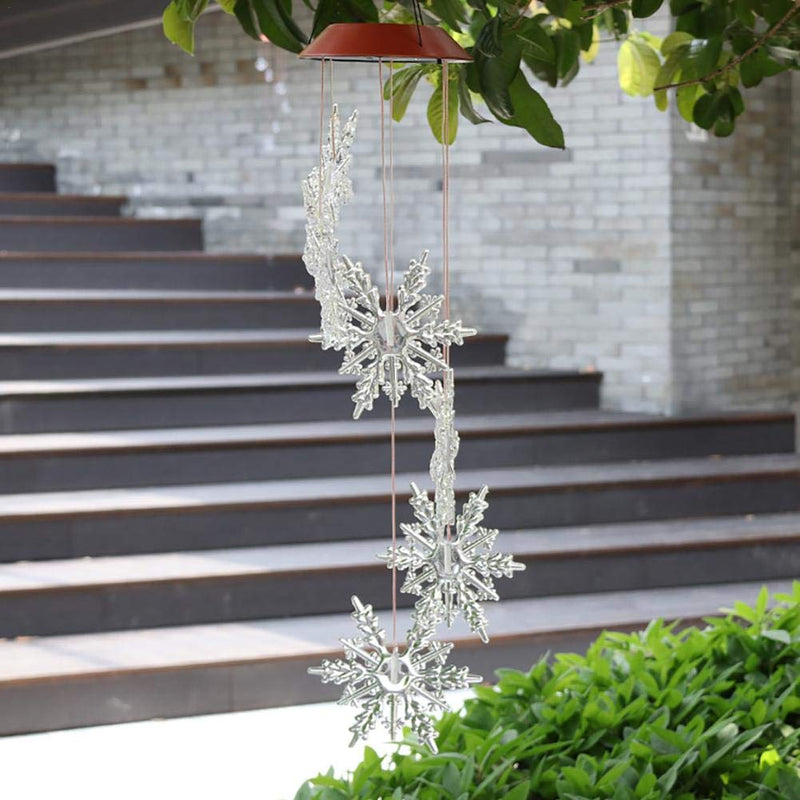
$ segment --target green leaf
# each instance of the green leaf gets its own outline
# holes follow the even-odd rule
[[[163,32],[168,40],[190,54],[194,54],[194,30],[195,20],[187,17],[183,8],[176,0],[172,0],[163,13],[162,20]]]
[[[415,64],[398,70],[384,83],[384,98],[388,100],[393,89],[392,115],[393,119],[398,122],[402,120],[407,110],[408,105],[422,76],[426,74],[426,66]]]
[[[444,22],[452,29],[457,32],[461,32],[461,26],[468,21],[466,16],[464,3],[459,0],[431,0],[430,11],[440,20]]]
[[[489,121],[478,113],[475,108],[472,100],[472,96],[467,81],[467,69],[462,68],[458,70],[458,90],[460,105],[460,111],[462,115],[473,124],[481,124]]]
[[[671,52],[661,67],[657,75],[655,82],[655,86],[665,86],[671,84],[678,73],[684,57],[687,47],[684,46]],[[666,110],[668,103],[667,90],[662,89],[654,91],[655,102],[658,109],[662,111]]]
[[[572,30],[562,29],[557,40],[557,70],[559,77],[563,79],[567,77],[575,67],[578,62],[580,51],[580,39],[577,33]]]
[[[564,148],[564,136],[562,128],[553,117],[547,104],[540,94],[529,85],[523,73],[520,70],[509,88],[515,112],[513,117],[508,120],[501,120],[506,124],[526,129],[531,136],[539,143],[549,147]]]
[[[443,91],[441,84],[436,86],[428,104],[427,117],[431,130],[438,141],[443,144],[444,124]],[[448,144],[453,144],[457,135],[459,99],[457,88],[451,80],[448,95]]]
[[[706,40],[695,40],[690,47],[690,57],[693,63],[695,72],[694,77],[698,79],[704,78],[717,68],[722,48],[722,41],[721,37],[714,37]]]
[[[527,781],[519,784],[509,791],[503,793],[503,800],[528,800],[530,793],[530,787]]]
[[[233,15],[234,13],[234,7],[237,0],[216,0],[217,4],[222,8],[224,12]]]
[[[791,637],[788,631],[780,629],[771,629],[769,630],[764,630],[761,635],[765,638],[788,645],[791,643]]]
[[[661,64],[657,53],[649,43],[638,37],[631,36],[621,44],[618,54],[618,69],[620,86],[625,93],[634,96],[648,96],[652,93]]]
[[[650,17],[658,11],[663,3],[663,0],[632,0],[631,5],[631,9],[632,15],[636,18],[643,18]]]
[[[696,101],[700,96],[704,94],[704,90],[699,85],[691,85],[682,87],[676,89],[676,105],[682,118],[688,122],[693,122],[693,112]]]
[[[267,37],[269,41],[277,46],[292,52],[300,52],[307,42],[307,38],[291,17],[291,4],[285,0],[236,0],[234,12],[242,27],[248,35],[255,39],[261,39],[262,35]]]
[[[378,22],[378,12],[373,0],[319,0],[315,11],[312,29],[312,38],[316,36],[330,24],[345,22]]]
[[[510,85],[519,71],[522,51],[522,42],[514,34],[501,34],[501,49],[499,53],[488,57],[478,50],[476,45],[475,62],[481,93],[491,112],[502,121],[510,119],[514,114],[514,107],[510,91]]]
[[[524,55],[546,62],[555,62],[556,55],[553,40],[544,30],[536,18],[523,18],[515,33],[523,41]]]
[[[685,32],[678,31],[670,34],[663,39],[660,50],[663,56],[667,57],[679,49],[689,45],[693,40],[692,35]]]

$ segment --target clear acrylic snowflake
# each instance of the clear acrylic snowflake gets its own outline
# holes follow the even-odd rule
[[[308,669],[311,674],[319,675],[324,683],[333,683],[346,686],[339,704],[357,706],[361,709],[350,729],[353,734],[351,745],[364,738],[380,721],[388,730],[393,740],[401,727],[408,726],[431,750],[436,751],[434,725],[430,712],[447,709],[443,694],[445,690],[462,689],[481,681],[481,677],[470,674],[467,667],[446,666],[447,657],[454,645],[433,640],[433,627],[429,621],[417,619],[407,637],[407,643],[403,652],[387,645],[385,632],[371,606],[362,604],[358,597],[352,596],[353,618],[360,634],[354,638],[342,639],[345,654],[343,659],[323,660],[321,666]]]
[[[434,449],[430,462],[429,471],[433,483],[437,517],[440,524],[451,525],[455,523],[455,462],[460,444],[460,438],[455,426],[454,401],[454,378],[452,369],[448,369],[444,373],[441,381],[436,381],[434,385],[433,399],[429,407],[435,419],[434,432]]]
[[[525,569],[524,565],[514,561],[512,555],[492,552],[499,531],[480,526],[489,503],[485,500],[488,488],[470,494],[449,538],[427,493],[411,483],[412,495],[410,502],[418,522],[400,525],[408,545],[390,548],[378,558],[407,572],[401,591],[420,596],[415,608],[419,618],[430,620],[433,625],[443,620],[450,627],[460,612],[472,630],[479,635],[483,642],[488,642],[487,621],[482,602],[499,600],[493,578],[512,577],[514,572]]]
[[[463,344],[464,338],[475,334],[476,330],[464,327],[460,321],[440,320],[440,313],[444,300],[443,296],[423,294],[430,272],[426,250],[419,259],[412,259],[407,272],[397,292],[397,307],[390,311],[382,308],[378,291],[361,265],[344,258],[343,289],[348,296],[344,302],[349,320],[349,333],[340,373],[359,375],[353,398],[355,405],[353,417],[357,420],[365,410],[370,410],[382,390],[396,408],[407,389],[417,400],[421,408],[428,409],[435,398],[434,381],[428,374],[448,369],[442,349],[446,346]]]
[[[321,331],[318,339],[324,348],[343,349],[348,336],[348,316],[341,289],[339,273],[343,267],[336,231],[340,209],[352,198],[352,184],[349,177],[350,153],[355,134],[358,112],[354,111],[342,130],[337,106],[334,106],[329,124],[327,142],[323,145],[321,163],[313,169],[303,184],[304,207],[306,218],[306,241],[303,257],[307,270],[315,282],[315,296],[320,304],[321,320]]]

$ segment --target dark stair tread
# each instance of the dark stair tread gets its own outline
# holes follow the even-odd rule
[[[347,613],[274,620],[185,626],[118,632],[68,635],[0,642],[0,688],[28,684],[93,677],[97,678],[193,668],[291,660],[310,662],[340,652],[339,638],[353,636],[353,621]],[[487,608],[494,647],[556,634],[645,626],[654,617],[692,621],[701,619],[738,600],[754,601],[763,582],[616,592],[504,601]],[[459,621],[446,638],[463,646],[478,642]],[[775,581],[768,584],[772,592],[791,591],[791,581]],[[409,627],[409,611],[398,612],[398,626],[401,631]]]
[[[387,475],[261,481],[213,484],[159,486],[155,487],[49,492],[4,495],[0,513],[0,523],[12,520],[176,511],[207,511],[213,509],[285,507],[377,502],[389,497],[390,479]],[[552,467],[500,468],[462,471],[456,481],[459,492],[476,490],[486,483],[495,495],[570,491],[580,488],[592,490],[615,486],[680,485],[730,481],[800,476],[800,455],[789,454],[699,459],[681,459],[653,462],[611,463],[598,470],[596,465],[571,465]],[[426,474],[402,474],[397,476],[398,496],[402,503],[409,497],[408,485],[412,480],[427,486]]]
[[[316,331],[307,329],[234,329],[230,330],[164,330],[142,331],[30,333],[0,333],[0,348],[19,347],[49,347],[61,350],[67,348],[155,347],[234,346],[241,345],[310,346],[309,338]],[[508,337],[502,334],[478,334],[467,341],[506,341]]]
[[[48,217],[60,217],[99,216],[105,219],[119,216],[121,207],[129,199],[124,195],[97,195],[59,194],[43,191],[0,191],[0,218],[25,216]]]
[[[177,303],[259,303],[277,300],[283,301],[314,302],[314,294],[306,290],[250,290],[228,291],[201,291],[125,289],[119,290],[65,289],[0,289],[0,304],[31,303],[53,304],[94,303],[98,304]],[[49,334],[54,338],[58,334]]]
[[[242,577],[298,576],[319,573],[367,571],[386,571],[387,566],[375,557],[387,548],[388,538],[369,540],[280,545],[187,552],[66,559],[0,565],[0,598],[18,594],[173,581],[187,582]],[[671,551],[685,551],[781,542],[800,542],[800,517],[800,513],[753,515],[729,518],[693,519],[509,531],[500,532],[497,550],[513,553],[518,560],[530,560]]]
[[[168,227],[178,225],[198,226],[203,220],[196,217],[118,217],[78,215],[74,216],[42,215],[43,216],[22,214],[23,215],[0,215],[0,222],[4,225],[34,225],[51,224],[55,226],[90,226],[95,225],[129,227],[138,227],[143,223],[157,227]],[[58,251],[63,256],[63,251]],[[25,251],[30,255],[31,251]]]
[[[22,162],[1,162],[0,167],[0,185],[5,191],[18,192],[35,190],[55,196],[55,168],[53,164]]]
[[[127,430],[0,435],[0,456],[44,454],[98,453],[170,450],[191,450],[199,448],[232,448],[249,445],[278,444],[282,445],[331,442],[385,440],[389,432],[389,421],[382,418],[355,420]],[[734,412],[690,415],[671,417],[587,409],[563,412],[537,412],[521,414],[471,415],[459,416],[458,427],[462,440],[491,434],[513,436],[525,433],[577,432],[603,430],[673,429],[698,425],[727,425],[740,423],[790,421],[794,418],[790,412]],[[434,424],[427,417],[399,418],[396,423],[398,439],[428,438]]]
[[[32,261],[71,262],[77,260],[92,262],[127,262],[150,261],[190,262],[199,260],[224,263],[241,262],[249,263],[262,262],[266,265],[279,261],[292,261],[301,266],[301,255],[293,253],[286,253],[271,255],[252,253],[218,253],[201,250],[193,251],[183,250],[179,251],[167,250],[162,251],[150,250],[137,251],[133,250],[121,251],[71,251],[67,252],[49,251],[33,251],[11,252],[0,250],[0,267],[3,262]],[[129,220],[173,222],[180,221],[196,223],[196,219],[185,219],[152,220],[148,218],[120,218],[121,221]],[[42,220],[38,216],[30,220]]]
[[[0,381],[0,399],[4,396],[79,395],[122,393],[151,393],[205,390],[238,390],[243,388],[316,386],[353,384],[353,376],[340,375],[332,371],[295,372],[185,376],[151,376],[132,378],[115,378]],[[479,382],[495,380],[523,380],[540,379],[546,381],[556,379],[589,381],[600,384],[602,373],[582,373],[565,370],[526,370],[498,365],[459,368],[459,382],[472,381]]]
[[[49,202],[61,200],[77,200],[93,202],[116,202],[123,203],[127,201],[128,197],[124,195],[88,194],[66,193],[55,193],[39,191],[7,190],[0,189],[0,200],[11,200],[15,199],[34,200],[45,200]]]

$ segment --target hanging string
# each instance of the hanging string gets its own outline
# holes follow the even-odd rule
[[[450,94],[448,60],[441,60],[442,70],[441,76],[442,86],[442,166],[442,257],[444,312],[445,319],[450,319],[450,280],[449,257],[449,205],[450,149],[449,98]],[[450,345],[444,345],[444,358],[447,368],[443,376],[445,389],[449,391],[452,387],[453,376],[450,367]],[[448,522],[446,528],[447,542],[452,540],[452,528],[448,514]]]
[[[380,132],[383,232],[384,264],[386,295],[386,306],[387,324],[393,324],[393,320],[388,316],[393,312],[394,293],[394,273],[393,250],[393,224],[390,220],[387,180],[385,117],[383,90],[383,60],[378,58],[378,79],[380,114]],[[393,403],[390,403],[390,458],[391,480],[391,538],[393,555],[391,568],[392,574],[392,646],[394,650],[397,646],[397,568],[396,561],[397,539],[397,502],[396,479],[396,411]],[[390,110],[392,110],[391,101],[392,78],[390,72]],[[390,144],[390,162],[393,170],[393,157]]]
[[[327,61],[329,69],[329,79],[328,83],[329,87],[330,113],[332,120],[335,103],[334,98],[333,70],[334,68],[333,63],[333,59],[328,59]],[[335,138],[332,133],[331,141],[332,153],[332,157],[335,163],[336,155],[336,145]],[[322,59],[323,67],[323,72],[326,59]]]
[[[325,59],[320,60],[320,95],[319,118],[319,157],[318,180],[318,203],[320,220],[322,217],[323,191],[322,183],[323,165],[324,120],[325,92]]]

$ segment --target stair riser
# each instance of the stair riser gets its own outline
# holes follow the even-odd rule
[[[55,192],[55,168],[50,165],[28,164],[15,164],[0,164],[0,192]]]
[[[35,395],[0,399],[0,428],[3,433],[130,429],[162,427],[286,422],[348,419],[352,414],[352,386],[335,385],[315,387],[273,387],[227,390],[202,390],[83,395]],[[597,408],[599,383],[591,376],[572,379],[531,377],[482,382],[461,380],[458,390],[458,408],[460,414],[479,414],[496,405],[508,413],[560,409]],[[421,414],[414,401],[404,397],[399,414]],[[386,414],[384,402],[374,413]]]
[[[0,604],[0,637],[54,635],[322,614],[350,611],[350,597],[355,594],[378,609],[390,609],[390,573],[381,563],[370,569],[311,572],[273,577],[260,576],[152,583],[133,586],[116,585],[5,596]],[[495,584],[502,599],[629,590],[716,583],[791,578],[800,573],[800,530],[794,542],[768,543],[697,550],[620,554],[523,560],[528,568],[512,580],[500,579]],[[410,607],[416,598],[406,594],[399,595],[399,606]]]
[[[61,303],[14,301],[0,305],[0,332],[63,332],[179,330],[270,329],[294,328],[313,329],[319,326],[319,308],[314,300],[288,298],[256,302],[172,302],[168,301],[138,302],[67,302]]]
[[[0,250],[24,252],[107,251],[156,251],[203,250],[201,223],[197,220],[156,221],[143,219],[134,221],[98,220],[87,221],[17,220],[0,218]]]
[[[68,198],[55,195],[51,198],[26,198],[21,196],[11,197],[0,197],[0,215],[25,216],[119,216],[121,207],[125,201],[117,198],[70,197]]]
[[[135,377],[143,376],[210,375],[336,370],[342,364],[342,355],[330,350],[322,350],[315,342],[301,341],[296,344],[241,344],[170,346],[137,346],[129,347],[111,346],[89,347],[55,346],[0,347],[0,380],[48,380],[72,378]],[[505,341],[501,339],[476,339],[453,351],[452,360],[455,366],[502,365],[505,355]]]
[[[0,486],[3,493],[224,482],[333,476],[341,474],[342,464],[347,464],[349,475],[373,475],[388,468],[388,436],[367,442],[315,442],[310,444],[256,445],[120,453],[0,457]],[[791,452],[793,448],[793,425],[782,422],[755,424],[638,431],[577,432],[555,435],[532,432],[507,435],[462,436],[458,460],[460,469],[490,467],[602,462],[616,460],[674,458],[720,454]],[[399,472],[425,471],[431,456],[431,438],[401,439],[397,443],[397,462]]]
[[[0,560],[9,561],[175,551],[374,538],[381,531],[387,530],[390,513],[389,500],[356,502],[342,498],[338,503],[258,508],[250,506],[215,510],[103,515],[75,516],[36,520],[8,521],[0,524]],[[749,513],[775,513],[800,510],[800,478],[775,478],[770,480],[743,478],[738,480],[697,484],[677,480],[654,486],[635,484],[612,487],[576,487],[568,489],[506,493],[495,490],[491,495],[486,524],[505,530]],[[401,497],[398,510],[400,521],[410,520],[409,505]]]
[[[311,280],[298,258],[274,258],[230,259],[220,256],[218,261],[210,257],[153,258],[139,259],[132,257],[116,258],[112,253],[106,257],[37,259],[8,256],[0,258],[0,285],[6,288],[87,289],[111,289],[227,291],[291,290],[297,287],[310,288]]]
[[[122,674],[99,678],[67,678],[54,682],[36,683],[5,687],[0,695],[0,736],[143,720],[231,712],[335,700],[341,696],[341,687],[322,683],[318,677],[306,674],[308,667],[319,665],[320,657],[306,659],[298,658],[274,661],[256,661],[212,667],[192,665],[182,669]],[[491,647],[476,645],[457,646],[451,658],[452,663],[469,666],[471,671],[491,679],[495,669],[502,667],[526,669],[548,651],[583,651],[599,631],[582,631],[568,634],[550,633],[503,642],[494,641]]]

